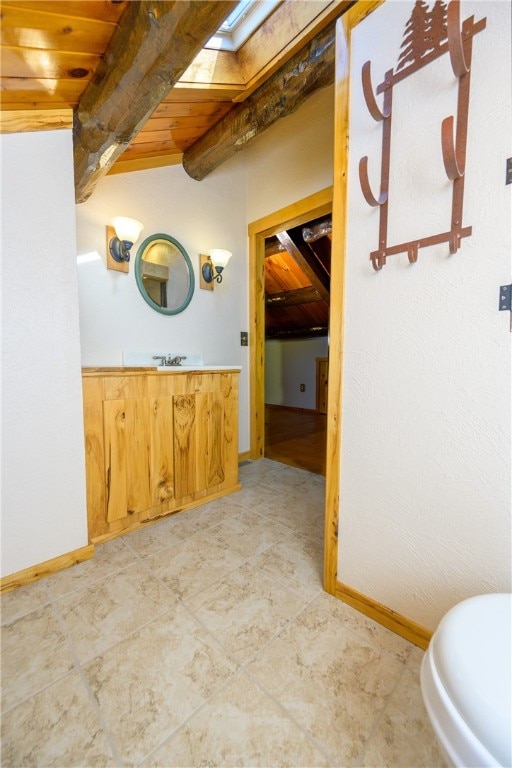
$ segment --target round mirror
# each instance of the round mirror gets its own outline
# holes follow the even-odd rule
[[[150,236],[143,241],[137,252],[135,263],[135,275],[138,287],[145,301],[154,309],[162,314],[171,315],[179,313],[187,307],[192,297],[194,289],[194,274],[189,257],[182,245],[169,235],[159,233]]]

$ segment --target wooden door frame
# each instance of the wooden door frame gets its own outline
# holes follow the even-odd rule
[[[325,362],[328,364],[329,357],[315,357],[316,367],[316,397],[315,401],[316,411],[319,413],[326,413],[326,411],[319,411],[320,393],[320,364]],[[327,378],[327,388],[328,386],[328,376]]]
[[[264,365],[265,325],[265,297],[264,274],[265,239],[289,228],[294,227],[332,212],[333,187],[329,187],[249,224],[248,228],[249,240],[249,328],[250,350],[250,459],[258,459],[264,457],[265,425],[265,372]]]
[[[324,590],[350,603],[350,599],[340,593],[338,578],[338,543],[342,426],[342,400],[343,336],[345,305],[345,273],[346,257],[349,144],[350,96],[350,50],[351,30],[378,7],[385,0],[368,0],[355,4],[336,21],[336,33],[334,143],[334,170],[330,318],[329,370],[327,429],[324,557]],[[360,601],[355,601],[350,604],[366,613]]]

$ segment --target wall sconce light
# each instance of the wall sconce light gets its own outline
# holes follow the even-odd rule
[[[125,217],[116,217],[112,219],[112,226],[107,225],[106,229],[107,235],[107,268],[113,270],[128,273],[129,269],[130,250],[134,242],[138,239],[143,227],[142,223],[134,219]]]
[[[232,255],[230,251],[223,249],[210,249],[208,255],[200,255],[200,268],[201,272],[200,287],[209,290],[213,290],[215,281],[218,283],[222,282],[223,274],[222,274]]]

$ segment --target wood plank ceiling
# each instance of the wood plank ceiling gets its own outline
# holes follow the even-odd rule
[[[154,109],[110,168],[110,174],[182,162],[184,153],[239,104],[247,99],[281,67],[310,42],[351,4],[347,0],[281,0],[237,52],[204,47],[187,67],[173,88],[160,98]],[[138,5],[137,0],[77,0],[1,0],[1,110],[5,113],[72,108],[76,111],[89,84],[94,82],[98,67],[109,65],[108,50],[114,34],[129,6]],[[171,6],[175,3],[153,3],[146,0],[140,5],[146,8],[153,6]],[[216,4],[203,2],[181,4],[199,7]],[[16,116],[8,118],[16,124]]]

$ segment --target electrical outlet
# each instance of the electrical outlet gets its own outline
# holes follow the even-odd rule
[[[300,392],[305,392],[305,384],[301,383],[299,388],[300,390]]]
[[[248,346],[248,332],[241,332],[240,335],[240,340],[241,346]]]

